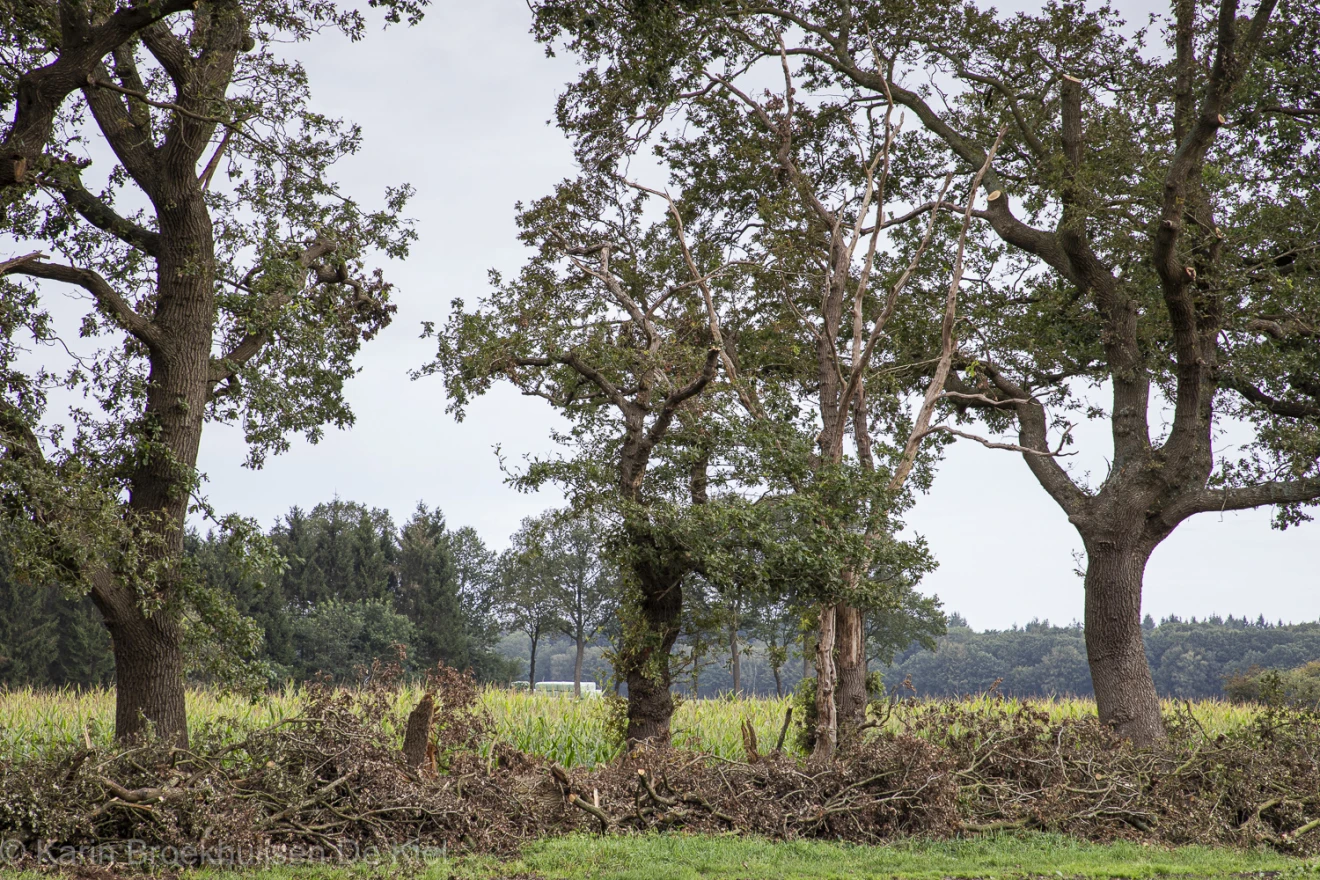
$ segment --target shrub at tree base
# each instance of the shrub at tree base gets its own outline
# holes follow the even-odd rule
[[[1238,732],[1209,737],[1188,718],[1170,718],[1171,736],[1156,748],[1136,749],[1092,720],[1053,722],[1037,709],[1005,703],[1002,712],[951,702],[934,711],[894,706],[900,729],[875,732],[825,765],[802,764],[748,738],[745,762],[715,761],[690,752],[633,750],[608,767],[570,772],[500,744],[487,758],[476,750],[489,723],[470,679],[444,669],[434,676],[437,771],[408,769],[400,749],[401,724],[387,684],[359,693],[317,688],[302,715],[227,744],[203,730],[189,752],[146,744],[118,754],[71,748],[50,757],[0,765],[0,837],[77,846],[99,844],[216,847],[309,846],[350,857],[368,846],[411,844],[507,855],[534,838],[580,830],[618,834],[657,829],[750,833],[777,839],[821,838],[871,843],[907,835],[945,836],[1011,829],[1045,829],[1101,842],[1121,838],[1167,844],[1267,845],[1298,855],[1320,853],[1320,766],[1320,717],[1300,710],[1268,710]]]
[[[1320,708],[1320,661],[1314,661],[1296,668],[1284,670],[1253,668],[1244,673],[1230,677],[1225,683],[1224,689],[1229,698],[1236,702],[1253,702],[1271,705],[1289,705],[1314,708]]]

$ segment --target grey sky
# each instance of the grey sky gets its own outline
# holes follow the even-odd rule
[[[209,477],[208,494],[218,510],[252,514],[268,525],[292,505],[309,506],[336,496],[390,509],[402,521],[419,500],[443,510],[454,525],[473,525],[491,545],[502,546],[521,518],[559,502],[555,495],[521,496],[505,486],[492,447],[500,443],[511,462],[528,452],[547,452],[553,416],[542,401],[521,398],[502,388],[474,404],[462,425],[448,416],[440,380],[409,381],[405,373],[427,361],[433,346],[418,339],[420,321],[444,319],[453,297],[475,300],[485,289],[487,269],[515,272],[523,255],[514,235],[514,202],[539,197],[573,170],[567,144],[547,122],[558,89],[575,75],[569,58],[548,59],[527,33],[529,15],[523,0],[488,0],[480,3],[438,3],[418,28],[375,32],[360,46],[323,38],[293,50],[309,67],[317,108],[361,122],[366,136],[363,152],[338,170],[348,188],[369,203],[387,185],[409,180],[419,191],[411,210],[421,237],[408,262],[387,267],[399,307],[394,324],[361,355],[362,372],[348,390],[359,421],[350,432],[332,432],[316,447],[301,442],[256,473],[241,468],[244,452],[238,431],[211,425],[203,441],[202,467]],[[1073,572],[1077,535],[1016,456],[961,442],[950,454],[933,489],[909,516],[910,527],[927,538],[941,565],[922,585],[979,628],[1008,626],[1038,617],[1064,623],[1082,616],[1082,586]],[[1182,526],[1155,554],[1147,576],[1146,610],[1155,615],[1250,614],[1295,621],[1320,619],[1320,526],[1312,524],[1281,534],[1268,529],[1268,511],[1201,517]],[[1103,472],[1106,447],[1102,431],[1089,459],[1076,466]]]

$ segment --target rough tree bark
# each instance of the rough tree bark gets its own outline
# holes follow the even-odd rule
[[[1121,734],[1139,742],[1153,741],[1162,735],[1161,711],[1145,652],[1141,626],[1142,578],[1149,554],[1142,548],[1087,542],[1088,564],[1085,579],[1085,638],[1099,714]]]
[[[407,720],[402,750],[407,766],[420,769],[426,762],[430,751],[431,737],[435,715],[435,703],[433,694],[427,693],[410,714]]]
[[[816,650],[816,710],[817,714],[816,737],[812,758],[821,762],[829,759],[833,756],[837,742],[838,722],[835,696],[836,674],[835,658],[837,606],[829,605],[821,607]]]
[[[836,613],[837,621],[837,654],[838,680],[836,700],[838,707],[838,742],[847,743],[865,722],[867,701],[866,684],[866,655],[863,611],[855,607],[840,605]]]
[[[682,573],[662,570],[637,572],[641,583],[641,599],[637,610],[644,633],[621,653],[620,665],[628,685],[627,727],[625,736],[628,742],[647,742],[654,745],[668,745],[670,741],[670,724],[674,709],[670,688],[672,682],[670,656],[681,629],[682,600]]]

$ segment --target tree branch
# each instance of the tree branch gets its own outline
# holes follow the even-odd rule
[[[59,107],[68,96],[85,85],[87,77],[99,67],[103,58],[143,29],[171,14],[191,8],[194,0],[144,0],[120,8],[95,27],[79,26],[74,33],[67,33],[56,59],[48,65],[22,74],[16,86],[15,116],[0,148],[0,190],[21,183],[28,169],[36,163],[50,139]]]
[[[237,375],[238,371],[259,354],[271,339],[271,331],[264,330],[248,333],[219,358],[212,358],[209,377],[212,387]],[[319,234],[315,241],[298,255],[298,262],[306,272],[316,269],[316,261],[334,251],[335,245],[332,239]],[[302,290],[269,296],[260,308],[267,313],[276,312],[292,301]],[[361,293],[361,287],[359,283],[337,273],[330,277],[318,270],[316,283],[352,283]]]
[[[164,337],[153,322],[140,314],[97,272],[67,265],[48,263],[35,259],[38,255],[29,255],[18,262],[10,261],[3,270],[5,274],[19,274],[81,286],[90,293],[101,307],[120,327],[140,341],[154,354],[164,353],[165,347]]]
[[[1244,487],[1217,489],[1205,489],[1188,495],[1165,511],[1165,519],[1174,518],[1179,521],[1197,513],[1246,510],[1272,505],[1304,503],[1320,499],[1320,476],[1295,480],[1275,481]]]
[[[723,351],[713,346],[708,352],[701,372],[685,386],[670,394],[665,400],[660,413],[647,434],[647,440],[653,447],[663,437],[679,407],[688,400],[698,395],[715,376]]]
[[[1320,418],[1320,404],[1280,400],[1260,390],[1250,383],[1231,376],[1220,374],[1220,385],[1237,393],[1246,400],[1277,416],[1296,418]]]
[[[76,175],[68,179],[54,174],[45,176],[41,181],[58,192],[65,203],[94,226],[107,232],[129,245],[153,257],[158,257],[160,250],[160,235],[124,218],[85,188]]]
[[[902,486],[913,467],[922,440],[929,432],[928,427],[951,370],[952,360],[956,350],[955,327],[957,296],[962,281],[966,240],[972,218],[971,214],[980,184],[990,169],[995,155],[1002,143],[1007,129],[1007,125],[1001,130],[972,182],[958,239],[952,276],[946,298],[946,306],[941,333],[942,347],[941,356],[928,386],[921,406],[899,462],[889,482],[889,489],[894,492]]]
[[[920,440],[935,433],[946,433],[958,437],[973,440],[988,448],[1002,450],[1014,451],[1029,456],[1065,457],[1077,453],[1065,453],[1058,451],[1035,449],[1017,444],[996,442],[972,433],[961,431],[945,425],[937,425],[928,429],[920,435]]]

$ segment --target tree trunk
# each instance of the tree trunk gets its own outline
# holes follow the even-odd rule
[[[529,669],[529,691],[535,692],[536,677],[535,673],[536,659],[539,637],[539,633],[534,635],[529,633],[530,640]]]
[[[626,738],[629,743],[647,741],[659,745],[668,745],[670,738],[670,723],[674,707],[670,690],[671,680],[670,657],[681,628],[682,594],[681,576],[673,572],[657,571],[645,567],[637,572],[642,594],[638,609],[643,630],[636,643],[626,650],[622,658],[628,689],[627,725]]]
[[[741,691],[740,657],[737,625],[735,621],[730,630],[731,671],[732,679],[732,691],[734,695],[739,695]]]
[[[435,710],[434,696],[428,692],[408,717],[402,751],[407,765],[412,768],[420,768],[425,764],[428,754],[434,722]]]
[[[1137,744],[1147,744],[1162,738],[1165,734],[1159,702],[1144,649],[1141,625],[1141,606],[1143,575],[1150,551],[1137,548],[1120,548],[1110,544],[1087,541],[1088,563],[1085,578],[1085,637],[1089,664],[1100,720]]]
[[[865,722],[867,700],[866,685],[866,659],[863,615],[860,609],[841,603],[836,611],[838,648],[838,684],[837,695],[839,739],[841,743],[847,741]]]
[[[575,698],[581,698],[581,690],[582,674],[584,659],[585,641],[582,627],[578,626],[576,633],[576,647],[574,669],[574,694]]]
[[[836,634],[836,605],[827,605],[821,607],[816,650],[816,706],[817,714],[815,743],[812,758],[819,760],[828,760],[833,756],[837,742],[838,729],[835,696],[837,674],[835,660]]]
[[[105,611],[105,623],[112,636],[116,686],[116,739],[129,740],[152,733],[164,741],[186,749],[188,741],[183,658],[178,624],[163,613],[148,618],[135,607]]]
[[[780,667],[777,665],[773,665],[772,670],[776,688],[776,693],[777,697],[782,698],[784,694]]]

